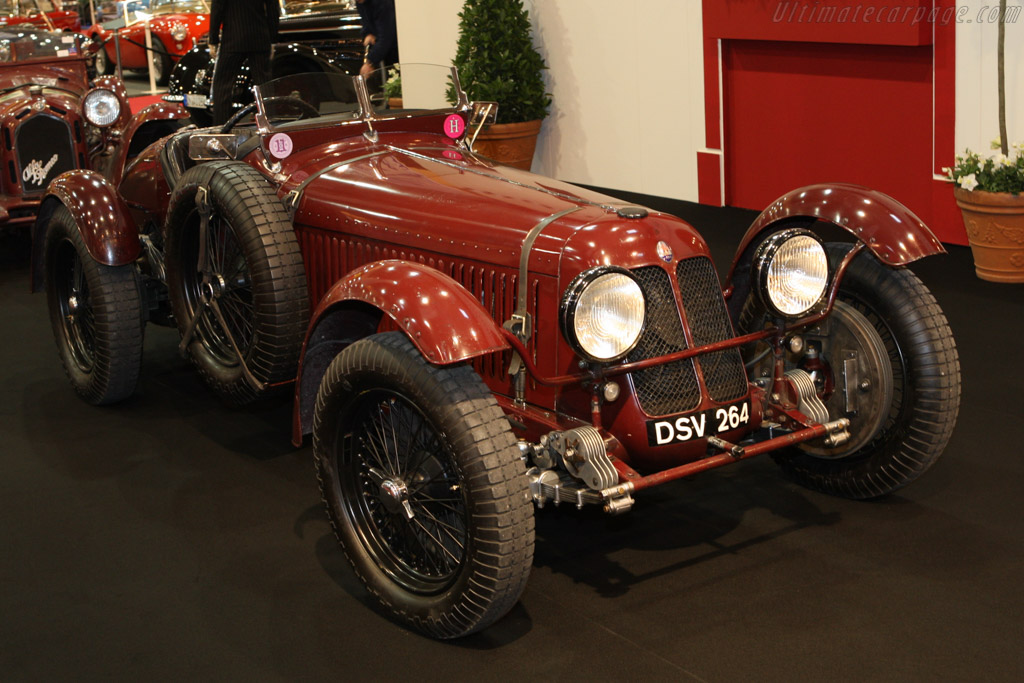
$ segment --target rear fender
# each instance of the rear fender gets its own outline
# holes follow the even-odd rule
[[[141,246],[138,230],[127,208],[117,194],[115,187],[96,171],[78,169],[63,173],[52,181],[42,202],[32,233],[32,291],[40,291],[43,284],[43,250],[47,227],[56,209],[61,205],[65,206],[73,217],[91,258],[104,265],[117,266],[130,264],[140,256]]]
[[[501,328],[473,295],[452,278],[428,266],[400,260],[387,260],[369,264],[353,271],[334,285],[323,298],[314,311],[304,345],[296,382],[293,421],[293,441],[300,445],[303,435],[311,431],[313,409],[318,388],[329,363],[346,346],[377,331],[381,319],[386,315],[405,333],[428,362],[439,366],[456,363],[511,348],[502,333]]]
[[[817,221],[832,223],[860,240],[883,263],[891,267],[901,267],[921,258],[946,252],[941,243],[924,223],[908,208],[888,195],[865,187],[851,184],[821,184],[798,188],[777,199],[757,217],[744,236],[738,248],[724,286],[732,291],[729,307],[735,321],[749,288],[749,271],[754,251],[764,237],[792,225],[809,225]]]

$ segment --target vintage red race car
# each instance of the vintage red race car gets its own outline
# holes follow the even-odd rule
[[[701,235],[678,218],[489,161],[472,152],[473,137],[494,106],[468,102],[453,68],[406,64],[400,67],[401,110],[362,77],[303,73],[259,86],[254,102],[221,128],[184,129],[149,146],[111,180],[89,171],[66,172],[52,183],[36,225],[37,285],[46,289],[59,354],[76,393],[93,404],[113,403],[132,395],[141,369],[143,321],[174,322],[181,334],[180,348],[209,385],[229,402],[240,405],[280,388],[294,393],[294,444],[310,433],[322,499],[344,553],[369,592],[397,619],[440,639],[462,636],[492,624],[515,604],[530,574],[534,545],[534,507],[557,502],[624,513],[644,489],[768,452],[792,479],[821,491],[853,498],[881,497],[913,481],[936,461],[950,437],[960,404],[960,363],[948,323],[931,293],[906,265],[944,250],[926,226],[894,198],[856,185],[815,185],[788,192],[764,211],[741,239],[729,274],[720,282]],[[825,245],[816,232],[830,223],[849,239]]]
[[[120,63],[123,69],[148,70],[146,27],[150,29],[155,77],[157,85],[166,85],[174,66],[178,60],[209,33],[209,2],[205,0],[150,0],[148,6],[135,7],[129,6],[116,18],[91,26],[86,32],[89,37],[105,43],[105,49],[96,53],[96,70],[98,74],[113,74],[118,62],[116,35],[120,43]]]
[[[62,2],[47,0],[0,0],[0,28],[9,26],[42,30],[79,32],[82,28],[78,12],[69,9],[65,10]]]
[[[168,105],[153,108],[137,119],[132,118],[124,85],[114,77],[103,77],[91,84],[87,72],[87,64],[96,45],[84,45],[80,34],[0,28],[0,127],[3,137],[0,153],[0,228],[28,227],[35,219],[39,204],[50,181],[65,171],[76,168],[112,169],[125,163],[119,152],[136,153],[155,139],[170,132],[186,114],[182,109]]]

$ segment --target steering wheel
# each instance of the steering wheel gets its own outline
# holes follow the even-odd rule
[[[263,98],[264,103],[284,103],[295,107],[301,113],[300,118],[307,116],[316,117],[320,116],[319,110],[315,107],[299,97],[294,95],[285,95]],[[256,109],[256,103],[253,102],[246,105],[234,113],[223,125],[219,131],[223,134],[229,133],[238,123],[241,119],[250,114]]]

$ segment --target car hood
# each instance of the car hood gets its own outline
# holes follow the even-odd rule
[[[515,268],[519,266],[522,249],[532,232],[530,266],[534,272],[556,275],[564,259],[575,262],[574,271],[609,260],[614,252],[614,262],[629,268],[658,260],[655,245],[663,239],[680,246],[689,244],[704,252],[704,243],[691,227],[675,217],[644,211],[642,219],[630,218],[624,202],[589,190],[505,166],[445,144],[422,142],[408,146],[380,145],[347,159],[332,158],[304,166],[282,188],[284,192],[301,191],[295,223],[361,236],[366,239],[405,245],[413,250]],[[620,249],[625,238],[635,245],[630,251]]]

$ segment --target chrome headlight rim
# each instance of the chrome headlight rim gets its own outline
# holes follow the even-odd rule
[[[174,22],[169,28],[169,32],[171,36],[175,41],[180,42],[184,41],[188,36],[188,28],[185,24],[178,22]]]
[[[646,298],[640,285],[634,274],[621,266],[604,265],[587,269],[576,276],[568,286],[560,303],[559,316],[561,331],[569,346],[581,357],[593,363],[606,364],[618,361],[625,357],[635,349],[641,338],[646,325]],[[620,352],[610,356],[599,356],[587,349],[576,334],[576,319],[580,302],[589,287],[602,278],[610,275],[624,276],[632,281],[643,305],[643,318],[632,340]]]
[[[790,228],[775,233],[764,239],[755,252],[752,269],[752,280],[762,302],[773,315],[784,319],[797,320],[807,316],[821,305],[828,292],[831,276],[827,250],[819,236],[806,228]],[[798,311],[787,311],[779,307],[772,297],[770,283],[771,266],[784,245],[796,238],[803,239],[808,238],[816,244],[824,261],[825,270],[817,296],[810,304]]]
[[[82,101],[82,110],[84,118],[92,125],[102,128],[111,127],[121,116],[121,103],[114,91],[104,88],[95,88],[87,93]],[[110,108],[107,113],[102,114],[98,113],[96,108],[106,103]]]

